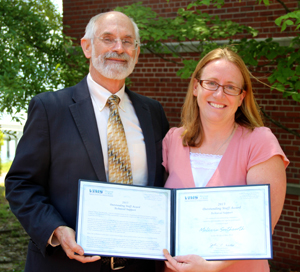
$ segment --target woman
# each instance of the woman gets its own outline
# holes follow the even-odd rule
[[[250,73],[241,58],[234,52],[226,48],[212,50],[199,62],[192,76],[182,113],[182,127],[170,129],[163,142],[163,165],[169,175],[165,187],[171,188],[202,187],[255,184],[270,184],[271,196],[271,213],[273,230],[280,216],[284,202],[286,187],[286,176],[285,169],[289,162],[279,145],[278,141],[269,129],[264,127],[253,93],[250,77]],[[235,271],[252,272],[269,271],[267,260],[219,261],[207,261],[196,255],[179,256],[172,258],[166,250],[165,255],[167,259],[165,271],[214,271],[231,272]]]

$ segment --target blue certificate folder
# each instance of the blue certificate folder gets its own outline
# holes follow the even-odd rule
[[[76,242],[82,246],[86,255],[96,255],[129,258],[138,258],[164,260],[163,249],[168,249],[172,256],[191,254],[197,254],[208,260],[272,259],[272,230],[270,204],[270,184],[256,185],[175,189],[118,184],[98,181],[79,180],[76,235]]]

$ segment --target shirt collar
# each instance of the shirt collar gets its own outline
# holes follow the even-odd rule
[[[91,74],[90,76],[90,72],[87,77],[87,82],[90,93],[91,96],[100,111],[101,111],[105,108],[107,100],[112,94],[111,92],[100,85],[93,80]],[[120,108],[125,112],[124,102],[125,100],[125,83],[120,90],[114,95],[117,95],[120,99],[119,108]]]

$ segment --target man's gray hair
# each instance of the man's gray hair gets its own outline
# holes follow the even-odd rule
[[[81,39],[92,39],[96,36],[95,35],[97,28],[96,22],[97,22],[99,18],[111,12],[104,12],[106,13],[101,13],[92,17],[87,25],[85,30],[85,34],[83,38]],[[140,43],[139,29],[137,25],[132,18],[131,18],[126,15],[129,18],[133,25],[135,33],[136,40]]]

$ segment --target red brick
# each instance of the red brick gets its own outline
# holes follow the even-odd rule
[[[297,239],[299,244],[300,240],[300,234],[291,234],[291,238],[296,239]]]
[[[284,205],[284,209],[287,210],[297,211],[298,210],[296,206],[286,205]]]
[[[292,228],[286,227],[283,229],[287,232],[297,234],[299,233],[300,235],[300,233],[299,229],[295,228]],[[299,237],[300,239],[300,236]]]

